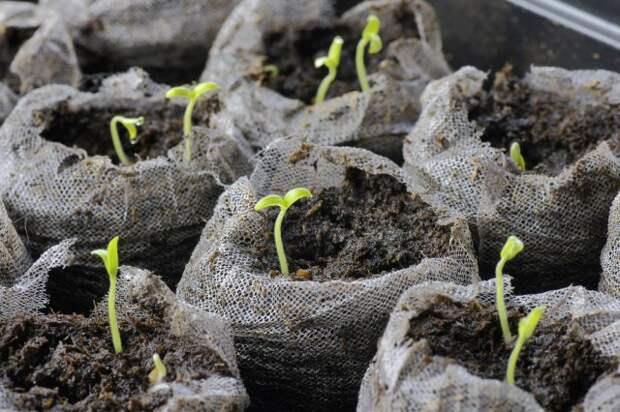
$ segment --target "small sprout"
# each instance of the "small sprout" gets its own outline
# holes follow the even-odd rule
[[[129,118],[121,116],[114,116],[110,122],[110,131],[115,151],[121,163],[126,166],[130,166],[132,163],[127,157],[123,149],[118,130],[118,123],[122,124],[128,132],[130,141],[133,145],[138,142],[137,134],[137,130],[136,126],[140,126],[144,124],[144,117],[133,118]]]
[[[272,78],[277,78],[279,75],[279,70],[277,66],[272,64],[268,64],[268,65],[263,66],[262,71],[267,74]]]
[[[364,59],[364,54],[367,45],[369,45],[368,52],[370,54],[377,54],[382,48],[382,41],[379,35],[380,25],[380,21],[378,17],[372,14],[367,17],[367,23],[362,33],[362,37],[357,45],[355,59],[357,72],[360,85],[363,92],[367,92],[370,88],[367,77]]]
[[[506,376],[506,381],[510,384],[514,385],[514,380],[516,365],[519,355],[525,343],[533,334],[539,321],[544,313],[545,306],[538,306],[531,311],[525,318],[520,319],[518,329],[518,337],[512,352],[509,358]]]
[[[518,142],[513,142],[510,147],[510,156],[512,159],[516,164],[519,170],[522,172],[526,170],[526,166],[525,161],[522,155],[520,146]]]
[[[115,302],[116,298],[116,290],[119,260],[118,257],[118,244],[119,238],[117,235],[108,243],[107,250],[101,249],[95,250],[90,253],[93,255],[99,256],[102,260],[109,277],[110,283],[108,298],[108,314],[110,327],[114,349],[117,354],[122,352],[122,344],[117,322]]]
[[[191,161],[192,153],[192,141],[190,136],[192,128],[192,116],[194,108],[198,98],[205,93],[211,91],[219,89],[219,85],[213,82],[203,82],[192,88],[180,86],[171,88],[166,94],[166,98],[181,97],[187,98],[188,102],[184,116],[183,127],[183,131],[185,142],[185,146],[184,159],[187,164]]]
[[[329,87],[336,77],[338,67],[340,63],[341,53],[343,43],[343,39],[339,36],[336,36],[330,46],[327,56],[320,57],[315,60],[315,67],[319,68],[323,66],[327,67],[329,71],[327,76],[322,81],[317,92],[315,103],[320,103],[324,101]]]
[[[289,276],[289,270],[283,245],[281,231],[282,222],[286,212],[294,203],[303,198],[308,198],[312,196],[312,194],[307,188],[296,188],[287,192],[285,196],[283,197],[273,194],[268,195],[260,199],[255,206],[255,210],[259,211],[268,207],[272,207],[276,206],[280,207],[280,211],[277,217],[274,228],[274,235],[277,252],[280,265],[281,271],[285,276]]]
[[[154,385],[157,384],[163,381],[163,380],[167,374],[167,370],[159,355],[157,353],[153,355],[154,368],[151,371],[148,376],[150,385]]]
[[[513,339],[508,322],[507,313],[504,300],[503,270],[506,263],[514,258],[523,250],[524,246],[522,242],[515,236],[509,236],[500,253],[500,259],[496,267],[496,307],[498,312],[503,335],[505,343],[509,344]]]

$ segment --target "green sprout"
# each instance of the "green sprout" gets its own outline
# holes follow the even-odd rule
[[[362,33],[362,37],[357,45],[355,61],[359,82],[364,93],[370,89],[369,83],[367,77],[366,69],[364,61],[364,55],[367,45],[369,54],[377,54],[382,48],[382,41],[379,35],[380,25],[380,20],[376,15],[372,14],[367,17],[367,23]]]
[[[270,64],[263,66],[262,71],[267,74],[272,78],[277,78],[279,75],[279,70],[277,66],[273,64]]]
[[[496,267],[496,305],[499,316],[500,322],[505,343],[509,344],[513,339],[508,322],[507,313],[504,300],[503,270],[506,263],[514,258],[523,250],[524,246],[522,242],[515,236],[509,236],[500,253],[500,259]]]
[[[338,67],[340,63],[341,53],[343,43],[343,39],[339,36],[336,36],[330,46],[327,56],[320,57],[315,60],[315,67],[319,68],[323,66],[327,67],[329,71],[327,76],[322,81],[318,89],[317,94],[315,99],[315,103],[320,103],[324,101],[329,87],[336,77]]]
[[[285,276],[289,276],[289,271],[283,244],[282,240],[281,229],[282,223],[286,212],[294,203],[303,198],[308,198],[312,196],[312,193],[306,188],[301,187],[290,190],[283,197],[273,194],[268,195],[260,199],[255,206],[255,210],[259,211],[268,207],[273,207],[278,206],[280,210],[275,223],[274,232],[275,242],[281,271]]]
[[[506,381],[510,384],[514,385],[514,378],[517,360],[524,344],[533,334],[538,323],[544,313],[545,306],[538,306],[531,311],[525,318],[520,319],[518,329],[518,337],[512,352],[509,358],[506,376]]]
[[[153,385],[157,384],[163,381],[163,380],[167,374],[167,370],[159,355],[155,353],[152,358],[154,363],[154,367],[148,375],[149,383]]]
[[[183,125],[183,130],[185,145],[184,159],[187,164],[191,161],[192,153],[192,141],[190,136],[192,129],[192,116],[194,108],[198,98],[205,93],[211,91],[219,89],[219,85],[213,82],[203,82],[192,88],[181,86],[171,88],[166,94],[166,98],[183,97],[189,101],[185,111]]]
[[[510,156],[512,159],[516,164],[518,168],[521,172],[525,171],[526,167],[525,161],[522,155],[520,146],[518,142],[513,142],[510,147]]]
[[[109,277],[110,283],[108,298],[108,314],[110,327],[114,349],[117,354],[122,352],[122,344],[117,322],[115,300],[116,302],[116,292],[118,269],[119,260],[118,257],[118,244],[119,238],[117,235],[108,243],[107,250],[101,249],[95,250],[90,253],[93,255],[99,256],[102,260]]]
[[[118,131],[118,123],[122,124],[128,132],[130,141],[133,145],[138,142],[137,134],[137,130],[136,126],[140,126],[144,124],[144,117],[133,118],[129,118],[121,116],[114,116],[110,122],[110,131],[112,138],[114,148],[119,159],[123,165],[130,166],[132,163],[127,157],[123,149]]]

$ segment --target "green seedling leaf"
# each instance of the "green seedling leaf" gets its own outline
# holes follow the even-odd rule
[[[538,306],[531,311],[525,318],[520,319],[518,330],[518,337],[509,359],[506,375],[506,381],[510,384],[514,385],[515,381],[515,371],[518,358],[523,347],[527,340],[531,338],[545,310],[545,306]]]
[[[284,198],[284,204],[287,209],[300,199],[304,198],[308,198],[312,196],[312,193],[308,189],[304,188],[296,188],[287,192]]]
[[[151,371],[148,376],[150,385],[153,385],[157,384],[163,381],[163,380],[167,374],[167,370],[159,355],[154,353],[153,357],[154,367]]]
[[[277,66],[272,64],[267,65],[263,66],[263,72],[268,74],[273,78],[275,78],[279,76],[279,70]]]
[[[144,117],[133,118],[129,118],[121,116],[114,116],[110,122],[110,133],[113,141],[113,145],[120,162],[125,166],[129,166],[132,164],[127,157],[123,149],[118,130],[118,123],[124,126],[129,135],[130,142],[134,144],[138,142],[137,134],[137,130],[136,126],[140,126],[144,124]]]
[[[315,99],[315,103],[320,103],[324,101],[329,87],[336,77],[338,67],[340,63],[343,40],[340,36],[335,37],[330,46],[327,56],[317,58],[314,63],[316,68],[319,68],[323,66],[327,67],[329,71],[327,76],[322,81],[317,92]]]
[[[356,61],[356,68],[360,85],[363,92],[368,92],[370,88],[367,76],[364,56],[367,46],[369,54],[375,54],[381,51],[383,45],[379,33],[381,24],[379,18],[372,14],[367,17],[367,23],[362,33],[362,36],[357,45],[355,61]]]
[[[504,260],[509,261],[513,259],[524,249],[524,245],[520,239],[513,235],[508,237],[508,238],[500,253],[500,258]]]
[[[504,295],[503,272],[506,263],[514,258],[523,250],[524,246],[522,242],[515,236],[509,236],[500,253],[500,259],[496,267],[496,306],[505,343],[508,344],[513,340],[508,321],[507,312],[504,300]]]
[[[255,208],[256,212],[266,208],[278,206],[279,207],[286,207],[283,199],[280,195],[271,194],[262,198],[256,203]]]
[[[510,148],[510,156],[512,159],[516,164],[519,170],[522,172],[526,170],[526,166],[525,161],[522,155],[520,146],[518,142],[513,142]]]

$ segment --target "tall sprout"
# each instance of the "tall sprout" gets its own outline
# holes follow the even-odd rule
[[[315,98],[315,103],[320,103],[325,100],[329,87],[336,77],[339,64],[340,64],[341,54],[343,44],[343,40],[340,36],[336,36],[330,46],[327,56],[320,57],[315,60],[315,67],[318,68],[324,66],[328,68],[328,74],[321,82]]]
[[[130,141],[133,145],[138,142],[137,134],[137,130],[136,126],[140,126],[144,124],[144,117],[133,118],[129,118],[121,116],[114,116],[110,122],[110,132],[112,139],[114,148],[118,158],[121,163],[126,166],[130,166],[132,163],[127,157],[124,151],[120,138],[118,130],[118,125],[119,123],[124,126],[128,133]]]
[[[362,33],[362,36],[356,47],[356,52],[355,61],[358,78],[362,91],[367,92],[370,88],[368,81],[364,59],[365,50],[368,45],[368,54],[377,54],[382,48],[382,41],[379,35],[380,25],[380,21],[378,17],[372,14],[367,17],[367,23]]]

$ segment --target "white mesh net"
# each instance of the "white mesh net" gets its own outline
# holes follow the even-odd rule
[[[193,157],[189,167],[182,161],[183,141],[161,155],[124,168],[113,164],[110,157],[95,155],[73,145],[72,136],[83,144],[110,146],[108,123],[113,115],[145,115],[145,124],[138,134],[155,133],[155,144],[165,136],[157,131],[178,120],[168,135],[181,137],[182,102],[170,102],[165,99],[166,88],[153,82],[140,70],[131,70],[127,73],[107,78],[97,93],[83,93],[66,86],[52,85],[33,91],[22,99],[0,130],[0,185],[9,215],[20,222],[18,230],[27,234],[28,246],[39,252],[63,239],[77,237],[76,265],[101,265],[89,252],[106,244],[113,237],[119,235],[123,242],[123,262],[159,269],[161,274],[180,273],[187,257],[225,184],[250,171],[248,149],[218,129],[195,126],[193,132]],[[58,131],[51,142],[46,136],[55,126]],[[89,127],[89,123],[99,125],[94,129]]]
[[[408,286],[430,280],[450,280],[458,284],[468,284],[477,278],[470,235],[466,224],[459,220],[450,221],[451,232],[450,250],[445,257],[429,258],[408,268],[353,281],[291,281],[282,276],[273,276],[259,265],[256,246],[265,242],[264,232],[270,232],[273,223],[254,210],[255,201],[268,193],[284,193],[292,187],[309,187],[315,193],[325,188],[342,186],[347,167],[355,167],[371,174],[388,174],[402,181],[401,171],[393,162],[362,149],[317,146],[292,138],[274,142],[258,155],[256,167],[250,178],[242,178],[228,188],[220,198],[178,286],[177,294],[190,304],[225,317],[231,321],[239,362],[246,381],[257,387],[253,401],[278,401],[281,408],[304,409],[354,404],[360,380],[376,347],[376,341],[397,298]]]
[[[483,266],[490,267],[495,263],[496,255],[508,235],[517,235],[527,246],[516,262],[520,272],[514,274],[517,284],[522,275],[543,281],[551,274],[564,274],[565,278],[557,280],[553,287],[567,286],[575,281],[592,287],[599,273],[598,258],[605,240],[605,228],[609,205],[620,187],[620,163],[605,141],[562,170],[557,176],[549,176],[530,171],[520,174],[504,152],[481,140],[484,129],[474,121],[469,121],[467,100],[481,91],[486,74],[474,68],[466,67],[453,74],[430,84],[422,97],[423,110],[417,124],[404,141],[405,167],[413,179],[426,186],[425,198],[449,215],[453,213],[465,214],[478,229],[480,239],[479,254]],[[608,111],[614,110],[620,96],[620,75],[602,71],[568,71],[556,68],[534,67],[522,81],[532,89],[549,93],[579,111],[592,107]]]
[[[620,299],[620,195],[614,199],[609,212],[609,216],[607,234],[607,241],[601,254],[601,264],[603,271],[599,285],[599,290]]]
[[[246,0],[237,7],[226,21],[214,43],[202,79],[216,81],[224,86],[225,115],[242,135],[255,147],[263,147],[276,138],[294,135],[304,135],[314,142],[329,145],[346,143],[370,148],[400,159],[402,137],[413,127],[419,112],[419,96],[428,81],[446,74],[449,70],[442,53],[439,27],[431,6],[420,0],[367,1],[341,15],[337,14],[338,2],[327,0],[308,2],[301,0]],[[275,60],[269,62],[267,42],[295,35],[307,35],[306,46],[321,49],[319,37],[329,35],[329,42],[337,32],[346,37],[340,72],[344,71],[343,67],[352,65],[353,56],[346,53],[346,47],[357,43],[369,13],[377,14],[382,23],[380,34],[385,45],[379,55],[368,55],[371,90],[366,93],[354,91],[315,105],[309,105],[296,98],[290,98],[263,84],[262,71],[265,64],[273,64],[280,67],[286,62]],[[305,62],[313,72],[324,73],[312,67],[313,58],[327,52],[328,42],[324,50],[316,50],[316,56],[308,56]],[[302,70],[297,64],[284,70]],[[357,77],[349,81],[358,89]],[[296,49],[289,53],[303,53]],[[281,73],[282,78],[290,73]],[[285,59],[289,51],[280,58]]]
[[[408,335],[411,320],[423,312],[433,300],[428,297],[440,294],[462,303],[478,299],[484,306],[494,303],[495,281],[491,280],[472,286],[463,286],[440,282],[432,282],[412,287],[401,297],[380,341],[377,354],[365,376],[359,396],[358,411],[407,411],[430,410],[490,411],[495,410],[518,411],[543,411],[532,395],[517,387],[497,380],[481,378],[473,375],[450,359],[433,354],[426,340],[414,342]],[[539,305],[546,305],[545,313],[539,325],[549,324],[561,319],[579,325],[585,336],[601,354],[618,358],[620,354],[620,301],[599,292],[585,290],[581,287],[570,287],[550,292],[533,295],[512,296],[508,287],[505,295],[508,306],[519,306],[529,310]],[[582,405],[584,411],[616,410],[620,405],[618,380],[616,374],[612,373],[597,381],[589,390]]]
[[[32,262],[28,252],[25,246],[16,231],[13,224],[8,215],[2,201],[0,201],[0,285],[5,286],[11,286],[17,277],[25,272]]]

